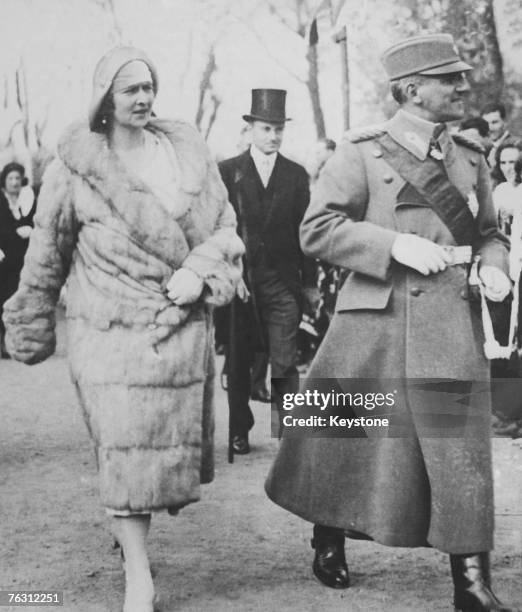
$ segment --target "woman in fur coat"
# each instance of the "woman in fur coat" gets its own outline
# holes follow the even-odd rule
[[[96,67],[89,121],[71,125],[59,140],[57,157],[45,174],[35,224],[17,293],[4,305],[8,348],[14,358],[33,365],[49,357],[55,349],[55,307],[61,287],[67,279],[68,352],[72,374],[87,427],[95,445],[102,502],[112,516],[113,531],[124,552],[126,576],[124,612],[153,610],[154,590],[145,544],[152,512],[166,508],[171,514],[200,497],[200,485],[213,479],[213,379],[211,307],[229,302],[241,277],[242,244],[236,234],[235,216],[209,151],[197,132],[185,122],[151,119],[152,105],[159,85],[155,67],[143,52],[130,47],[117,47],[102,58]]]

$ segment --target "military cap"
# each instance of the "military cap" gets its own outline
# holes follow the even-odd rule
[[[455,42],[450,34],[435,34],[412,37],[398,42],[387,49],[382,56],[381,60],[390,80],[394,80],[414,74],[433,76],[472,70],[472,68],[460,58]]]

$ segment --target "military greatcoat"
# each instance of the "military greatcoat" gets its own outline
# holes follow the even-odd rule
[[[392,260],[391,250],[398,233],[414,233],[442,245],[456,246],[455,237],[431,204],[411,189],[389,156],[390,149],[419,169],[430,163],[428,123],[400,110],[388,123],[355,136],[349,133],[323,170],[300,230],[304,253],[352,270],[339,294],[334,318],[309,372],[309,380],[327,378],[451,379],[461,381],[488,381],[488,365],[483,353],[483,334],[478,313],[468,299],[466,266],[449,266],[445,271],[425,276]],[[469,409],[474,417],[473,435],[437,436],[419,435],[418,424],[424,405],[413,392],[408,395],[406,410],[411,422],[411,435],[396,437],[340,438],[284,437],[266,484],[267,493],[274,502],[309,521],[360,533],[383,544],[395,546],[432,546],[449,553],[486,551],[492,548],[493,508],[490,438],[489,397],[487,392],[468,397]],[[491,198],[488,170],[482,153],[463,138],[445,133],[441,139],[443,169],[447,184],[455,186],[464,199],[473,253],[481,256],[481,264],[493,265],[507,273],[507,242],[498,229]],[[439,394],[437,407],[444,413],[444,394]]]

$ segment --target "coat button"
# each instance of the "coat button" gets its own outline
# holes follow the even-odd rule
[[[372,152],[373,156],[376,158],[380,158],[383,156],[383,152],[379,149],[374,149]]]
[[[478,160],[474,158],[469,158],[470,164],[473,166],[477,166],[478,164]]]
[[[392,182],[393,180],[393,176],[388,174],[385,174],[383,177],[384,182],[388,184]]]
[[[154,323],[150,323],[149,325],[148,323],[148,329],[150,330],[154,330],[158,328],[158,325]]]
[[[410,294],[415,297],[416,297],[420,296],[423,292],[420,288],[416,287],[414,287],[410,289]]]
[[[469,298],[469,297],[467,289],[462,289],[460,293],[460,297],[464,300],[468,300]]]

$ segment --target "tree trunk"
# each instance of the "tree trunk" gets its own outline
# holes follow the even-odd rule
[[[497,85],[494,90],[499,99],[503,97],[504,93],[504,84],[505,86],[503,67],[503,59],[500,50],[497,34],[494,10],[493,0],[486,0],[485,11],[483,17],[483,21],[485,28],[485,39],[486,47],[492,67],[492,73],[491,78]]]
[[[318,139],[325,138],[326,134],[324,115],[321,107],[318,78],[318,58],[317,45],[309,45],[307,50],[308,70],[308,77],[306,83],[308,90],[312,107],[313,114],[316,133]]]
[[[199,90],[198,106],[196,112],[195,123],[199,130],[201,127],[205,109],[205,99],[207,91],[211,90],[211,78],[217,67],[215,59],[215,54],[213,46],[209,51],[207,62],[201,78]]]

